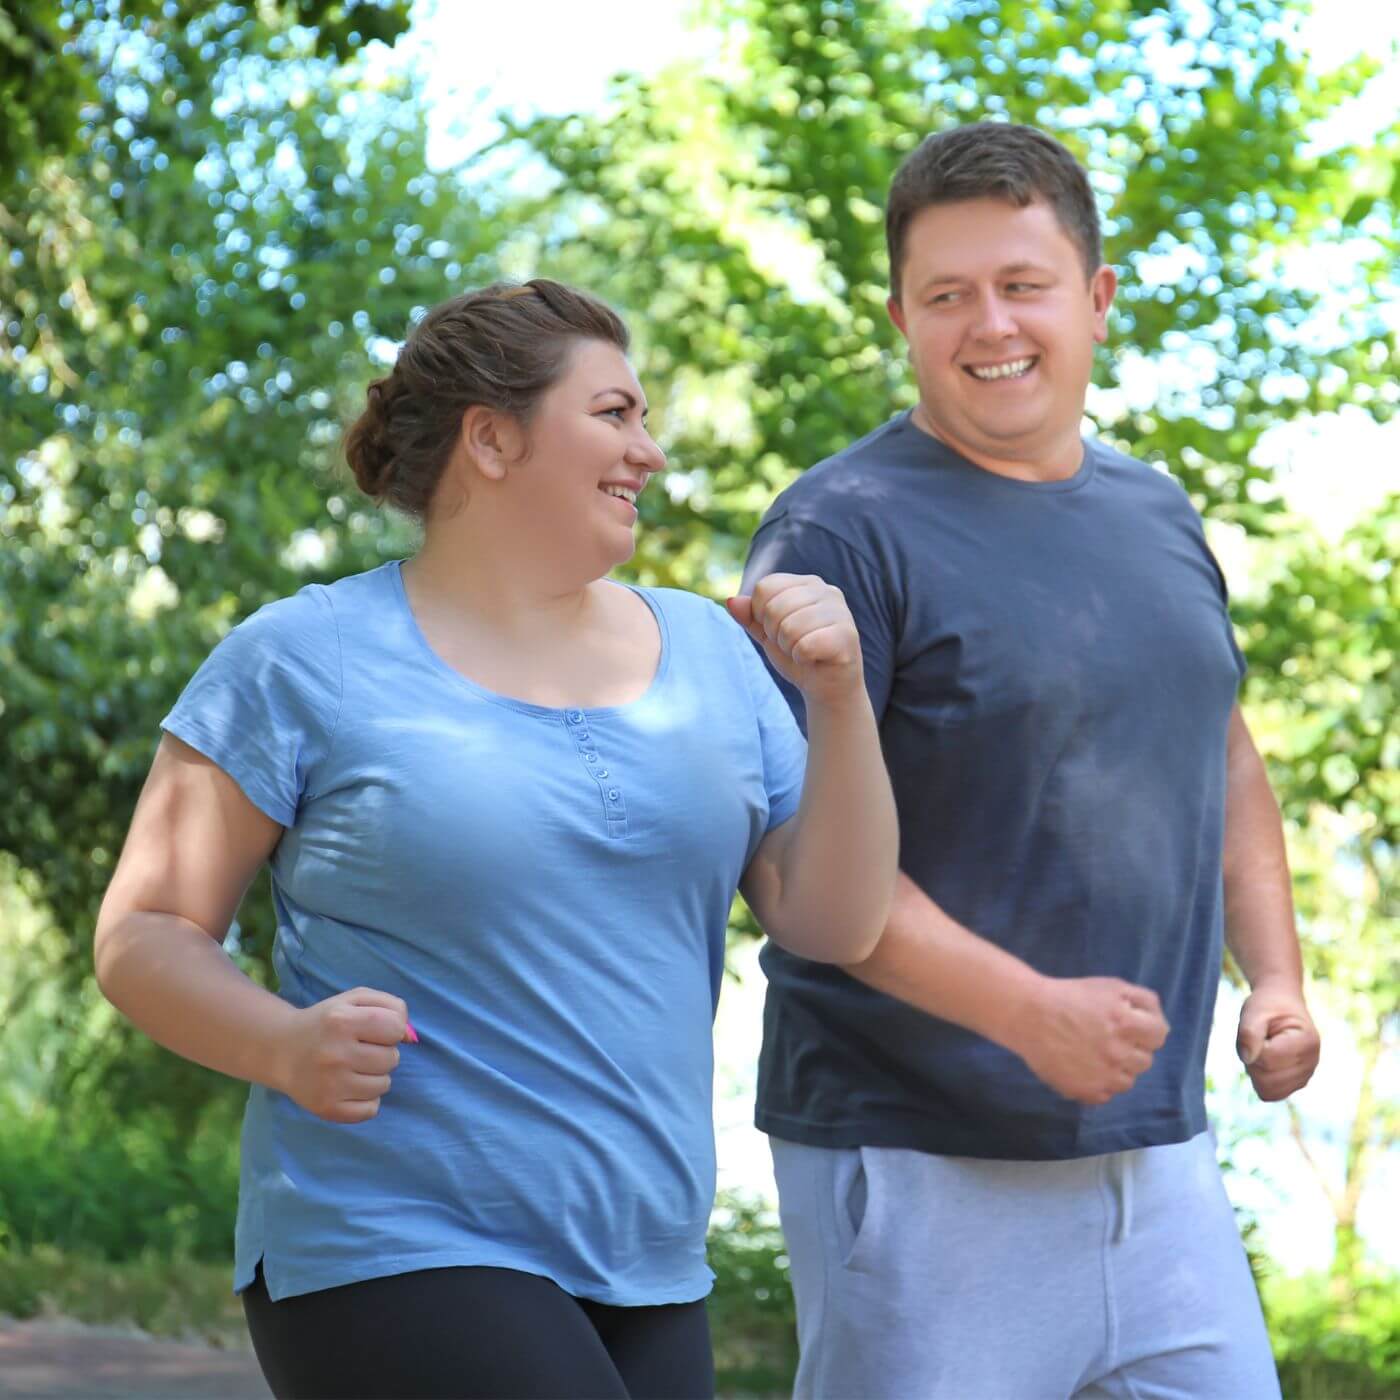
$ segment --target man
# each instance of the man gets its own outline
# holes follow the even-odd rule
[[[1257,1297],[1219,1176],[1203,1107],[1204,1058],[1225,941],[1251,984],[1237,1043],[1260,1097],[1279,1100],[1306,1082],[1318,1059],[1318,1036],[1306,1009],[1279,811],[1235,700],[1243,668],[1229,625],[1224,584],[1184,491],[1166,476],[1080,435],[1086,390],[1115,290],[1087,177],[1062,145],[1031,128],[981,122],[929,138],[899,168],[887,207],[892,319],[907,341],[920,403],[802,477],[774,503],[753,542],[744,588],[770,572],[814,573],[842,587],[861,631],[866,675],[900,812],[902,873],[894,913],[874,955],[843,970],[802,961],[772,946],[756,1122],[771,1136],[800,1321],[799,1396],[1021,1400],[1145,1396],[1240,1400],[1279,1394]]]

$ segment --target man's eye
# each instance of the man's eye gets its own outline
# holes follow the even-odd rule
[[[936,294],[928,298],[928,304],[933,305],[943,305],[950,304],[957,298],[957,293],[952,291]]]
[[[1042,289],[1040,284],[1024,283],[1017,283],[1008,285],[1008,290],[1014,293],[1029,292],[1035,292]]]

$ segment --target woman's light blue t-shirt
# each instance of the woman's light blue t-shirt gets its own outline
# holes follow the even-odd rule
[[[661,664],[643,698],[622,707],[565,711],[512,700],[474,685],[435,656],[411,616],[397,562],[270,604],[232,631],[195,675],[162,726],[226,770],[255,805],[287,829],[270,861],[278,927],[274,955],[281,996],[300,1008],[361,985],[401,995],[422,1042],[406,1046],[377,1118],[356,1126],[324,1122],[279,1093],[253,1086],[244,1122],[234,1287],[247,1287],[260,1260],[273,1299],[410,1270],[482,1264],[547,1276],[573,1295],[624,1306],[693,1301],[710,1289],[703,1244],[715,1185],[711,1039],[731,896],[765,832],[795,815],[806,758],[802,736],[742,630],[716,604],[676,590],[639,590],[661,629]]]

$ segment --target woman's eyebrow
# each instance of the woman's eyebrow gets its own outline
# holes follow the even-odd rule
[[[599,391],[593,395],[593,400],[611,394],[617,394],[623,397],[629,409],[637,407],[638,399],[630,390],[620,387],[611,387]],[[642,418],[646,418],[649,412],[649,406],[642,404]]]

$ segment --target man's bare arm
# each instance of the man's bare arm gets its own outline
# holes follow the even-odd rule
[[[1224,849],[1226,943],[1252,990],[1242,1010],[1237,1041],[1240,1056],[1261,1099],[1282,1100],[1309,1081],[1320,1056],[1320,1037],[1305,1004],[1301,953],[1296,930],[1289,871],[1281,817],[1263,765],[1238,705],[1232,714],[1228,739],[1226,827]]]
[[[927,1013],[971,1030],[1020,1056],[1039,1079],[1070,1099],[1099,1105],[1127,1089],[1149,1067],[1168,1030],[1156,993],[1113,977],[1051,978],[953,920],[901,871],[889,923],[870,958],[843,968],[848,974]]]

